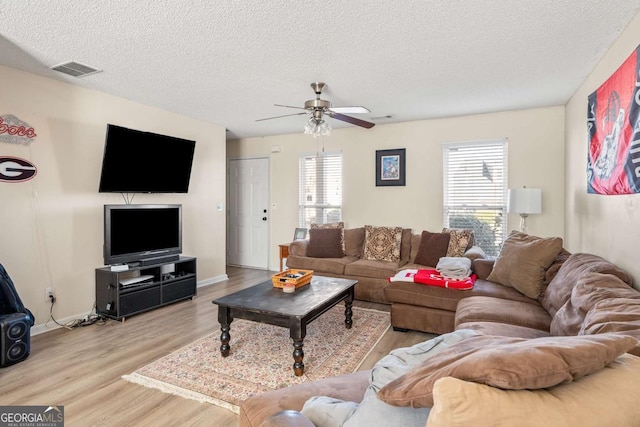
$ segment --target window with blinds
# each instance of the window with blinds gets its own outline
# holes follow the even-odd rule
[[[505,238],[507,185],[506,181],[507,157],[506,153],[507,145],[506,140],[485,142],[453,143],[443,143],[443,185],[444,221],[445,227],[469,229],[473,230],[476,245],[481,247],[488,255],[497,256]]]
[[[342,153],[324,153],[319,156],[301,156],[299,160],[299,227],[309,228],[312,223],[322,224],[342,221]]]

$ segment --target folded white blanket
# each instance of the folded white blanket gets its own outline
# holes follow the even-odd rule
[[[441,257],[436,267],[436,269],[443,277],[453,279],[463,279],[469,277],[471,274],[471,259],[464,257]]]

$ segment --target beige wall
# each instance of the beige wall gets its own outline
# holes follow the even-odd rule
[[[232,158],[270,157],[271,178],[270,265],[277,269],[277,244],[289,242],[298,223],[298,158],[301,153],[314,153],[324,145],[325,151],[343,151],[343,218],[347,227],[355,227],[367,224],[410,227],[417,233],[423,230],[439,230],[442,226],[442,142],[477,141],[508,138],[508,186],[513,187],[527,186],[541,188],[543,192],[543,214],[530,216],[528,220],[528,232],[542,236],[564,236],[564,107],[554,107],[441,119],[379,125],[369,130],[353,127],[335,130],[321,142],[303,133],[229,141],[227,145],[227,157]],[[407,185],[403,187],[375,187],[375,150],[407,148]],[[519,217],[510,213],[508,220],[508,230],[519,227]],[[271,146],[277,146],[282,151],[271,154]]]
[[[587,145],[587,125],[586,116],[588,95],[598,88],[615,71],[640,43],[640,13],[632,21],[566,105],[566,214],[565,219],[566,243],[572,252],[585,252],[594,253],[604,257],[630,272],[635,280],[635,286],[638,287],[640,279],[640,266],[636,258],[639,238],[638,227],[640,220],[640,195],[625,195],[611,196],[587,194],[586,175]]]
[[[183,253],[198,258],[198,279],[201,284],[225,278],[225,250],[216,243],[225,238],[225,213],[216,211],[216,204],[225,201],[225,128],[115,97],[0,66],[0,115],[12,114],[34,127],[38,136],[29,146],[0,143],[0,155],[24,158],[36,165],[39,173],[30,181],[16,184],[0,183],[0,223],[1,231],[0,260],[11,276],[25,305],[35,313],[37,333],[55,325],[51,321],[45,328],[44,324],[49,318],[49,305],[44,299],[45,287],[54,287],[57,298],[53,316],[58,320],[68,320],[89,313],[95,302],[94,269],[103,265],[102,249],[103,237],[103,205],[124,203],[120,194],[101,194],[97,192],[107,123],[197,140],[189,194],[137,194],[133,203],[179,203],[183,205]]]

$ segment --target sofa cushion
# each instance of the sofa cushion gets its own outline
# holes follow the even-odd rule
[[[339,229],[341,233],[341,244],[343,253],[345,252],[344,229],[344,222],[340,221],[340,222],[321,224],[312,223],[310,227],[310,231],[312,229]]]
[[[429,408],[405,408],[389,405],[377,398],[377,392],[387,384],[418,366],[429,358],[438,354],[464,339],[478,334],[472,331],[459,331],[422,342],[409,347],[395,349],[378,361],[370,372],[369,385],[362,401],[358,404],[344,401],[326,396],[316,396],[306,401],[301,412],[318,427],[332,427],[336,426],[353,427],[368,427],[380,424],[380,420],[393,420],[394,425],[403,426],[423,426],[426,422],[429,412]]]
[[[418,251],[415,257],[414,262],[421,265],[435,267],[441,257],[445,257],[447,254],[451,233],[433,233],[426,231],[422,232]]]
[[[502,390],[498,388],[448,377],[436,381],[434,388],[434,403],[426,427],[479,426],[511,426],[516,425],[520,427],[611,426],[628,427],[637,426],[640,418],[640,407],[637,403],[637,397],[640,392],[640,358],[627,354],[619,357],[604,368],[587,376],[570,383],[546,389],[532,390]]]
[[[571,254],[566,249],[562,248],[560,252],[556,257],[549,268],[545,271],[545,278],[544,285],[547,286],[553,278],[554,278],[561,267]]]
[[[398,266],[398,262],[384,261],[360,259],[345,265],[344,274],[349,276],[374,278],[383,279],[387,279],[396,273]]]
[[[616,276],[612,275],[593,272],[594,273],[588,273],[581,277],[573,289],[570,297],[564,305],[558,310],[551,323],[550,330],[553,335],[578,335],[586,315],[589,310],[599,301],[611,298],[623,298],[640,299],[640,292],[632,288]]]
[[[534,300],[527,302],[507,300],[492,297],[482,296],[474,296],[461,300],[458,304],[456,312],[455,321],[456,329],[461,323],[474,322],[491,322],[502,323],[536,329],[544,331],[549,331],[551,322],[551,318],[541,305]]]
[[[363,258],[367,260],[372,260],[396,262],[400,262],[400,253],[403,229],[400,227],[378,227],[369,225],[365,225],[365,239],[364,254]]]
[[[412,229],[403,229],[402,233],[400,251],[400,256],[399,265],[403,265],[409,262],[411,255],[411,243]]]
[[[551,336],[549,332],[538,329],[522,326],[510,324],[494,322],[473,321],[462,323],[456,326],[456,329],[467,329],[476,331],[484,335],[489,335],[510,337],[525,338],[529,339],[546,337]]]
[[[589,311],[586,316],[579,332],[580,335],[605,333],[609,332],[633,336],[640,340],[640,299],[618,298],[609,298],[596,303]],[[640,356],[640,344],[633,349],[629,350],[629,353]]]
[[[323,258],[303,257],[290,255],[286,262],[288,268],[298,268],[302,269],[313,270],[314,274],[329,273],[337,275],[343,275],[345,272],[345,267],[358,259],[356,258],[347,256],[340,258]]]
[[[551,238],[541,238],[516,231],[512,231],[504,242],[499,255],[489,276],[488,280],[497,282],[501,284],[515,288],[530,298],[537,298],[542,292],[546,272],[562,249],[562,239],[557,237]]]
[[[580,278],[585,274],[592,272],[597,272],[605,274],[611,274],[616,276],[626,283],[631,284],[631,277],[623,270],[602,258],[596,255],[584,253],[576,253],[569,256],[559,269],[556,275],[550,282],[541,296],[540,300],[543,306],[553,318],[559,309],[563,306],[570,297],[573,288]]]
[[[323,229],[313,228],[309,230],[309,243],[307,252],[307,256],[319,258],[340,258],[344,255],[343,246],[343,234],[342,230],[336,228],[330,229],[332,228]]]
[[[345,255],[353,257],[361,258],[363,254],[365,235],[365,231],[363,226],[358,228],[348,229],[344,229],[345,249]]]
[[[568,337],[548,337],[532,339],[526,339],[480,335],[467,338],[425,361],[421,365],[383,387],[378,393],[378,397],[387,403],[396,406],[425,407],[433,406],[433,385],[438,379],[449,376],[505,389],[517,390],[545,388],[572,381],[599,370],[637,344],[637,340],[633,337],[611,334]]]
[[[474,240],[473,231],[466,229],[461,229],[443,228],[442,232],[450,234],[450,239],[446,256],[451,257],[459,257],[463,255],[467,249],[473,246]]]
[[[388,301],[396,303],[401,303],[423,307],[431,307],[446,311],[455,312],[459,301],[472,296],[491,296],[507,300],[511,300],[525,302],[533,304],[538,304],[538,302],[523,295],[515,289],[503,286],[496,283],[477,279],[472,290],[455,290],[434,286],[419,284],[408,282],[393,282],[388,284],[384,290],[385,297]],[[420,266],[415,264],[410,264],[402,268],[420,268]],[[350,270],[353,266],[349,266],[344,270]]]

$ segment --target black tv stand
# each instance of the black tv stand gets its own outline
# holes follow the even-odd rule
[[[146,265],[142,263],[136,266],[129,265],[127,270],[113,272],[109,266],[96,269],[96,313],[118,320],[123,320],[127,316],[143,312],[186,299],[192,299],[197,294],[196,267],[196,258],[177,256],[169,256],[169,261],[165,262],[166,257],[161,257],[163,262],[156,261],[155,263]],[[138,277],[145,278],[139,282],[134,279]]]

